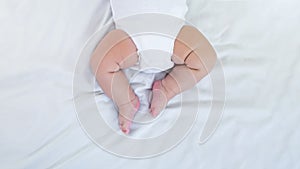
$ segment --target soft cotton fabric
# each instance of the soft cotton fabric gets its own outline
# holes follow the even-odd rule
[[[117,29],[121,29],[127,32],[131,37],[137,47],[139,56],[140,56],[139,63],[135,68],[146,72],[152,72],[152,73],[164,71],[170,68],[174,65],[171,61],[171,57],[173,52],[174,42],[176,36],[184,24],[185,17],[187,10],[186,0],[164,0],[166,1],[158,0],[110,0],[112,11],[114,21]],[[149,16],[152,14],[158,14],[169,15],[169,17],[173,17],[175,21],[171,22],[164,21],[160,22],[158,18],[168,18],[164,16],[156,15]],[[160,27],[164,27],[168,29],[169,34],[163,34],[163,32],[159,31]],[[150,28],[153,27],[157,27],[156,31]],[[150,16],[153,20],[149,19]]]
[[[110,3],[106,0],[58,0],[44,1],[28,0],[24,1],[12,0],[0,0],[0,45],[0,139],[0,168],[29,169],[53,168],[70,169],[128,168],[133,169],[163,169],[167,168],[178,169],[187,168],[208,169],[233,169],[237,168],[250,169],[300,169],[300,143],[300,105],[300,78],[300,49],[300,21],[300,0],[266,0],[262,1],[242,0],[231,1],[227,0],[189,0],[187,19],[203,32],[216,48],[219,60],[223,65],[226,82],[226,105],[221,123],[212,137],[204,145],[198,145],[199,135],[207,118],[210,103],[219,103],[219,99],[210,97],[210,90],[209,76],[196,85],[200,92],[199,100],[186,100],[181,104],[192,107],[200,103],[199,115],[191,131],[179,145],[163,155],[143,160],[136,160],[118,157],[101,149],[83,131],[78,121],[74,107],[74,98],[81,97],[72,93],[74,72],[80,53],[86,42],[97,30],[112,22]],[[148,131],[155,130],[160,133],[162,126],[173,118],[180,103],[179,99],[170,104],[170,116],[166,116],[157,121],[157,126],[150,126]],[[103,110],[103,103],[109,104],[110,100],[102,101],[97,91],[84,89],[84,95],[94,95]],[[117,126],[117,113],[109,122]],[[85,111],[89,112],[90,102],[85,102]],[[86,64],[85,76],[92,76]],[[107,32],[115,27],[111,24]],[[147,133],[147,129],[139,133]]]

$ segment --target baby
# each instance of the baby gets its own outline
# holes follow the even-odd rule
[[[111,31],[105,35],[96,48],[90,60],[91,67],[98,83],[106,95],[113,100],[118,109],[119,115],[119,125],[121,130],[127,135],[130,131],[130,126],[134,117],[140,106],[140,100],[134,92],[129,83],[122,69],[133,67],[145,60],[146,54],[144,53],[147,39],[142,41],[137,37],[129,35],[126,23],[118,23],[118,19],[123,17],[141,13],[163,13],[184,19],[187,7],[186,0],[110,0],[113,16],[117,29]],[[169,73],[162,79],[154,81],[152,88],[152,98],[150,102],[150,113],[155,117],[165,108],[169,100],[178,94],[191,88],[197,84],[200,80],[208,74],[215,64],[216,58],[216,54],[213,48],[207,40],[194,26],[184,25],[174,25],[178,27],[177,37],[170,41],[164,40],[162,36],[160,41],[157,37],[152,39],[162,42],[167,42],[159,46],[167,46],[167,52],[171,52],[170,56],[157,54],[155,59],[145,64],[152,66],[158,63],[166,62],[165,64],[170,66],[158,69],[162,71],[169,69]],[[149,44],[151,49],[151,44],[157,44],[154,42]],[[171,67],[167,62],[171,62]],[[165,25],[168,27],[171,25]]]

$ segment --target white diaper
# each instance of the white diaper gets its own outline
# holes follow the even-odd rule
[[[129,34],[137,47],[139,56],[139,63],[133,68],[149,73],[156,73],[170,69],[175,64],[170,60],[173,52],[174,42],[179,31],[185,23],[185,19],[184,19],[187,9],[186,0],[110,0],[113,16],[115,23],[116,29],[120,29],[123,30]]]

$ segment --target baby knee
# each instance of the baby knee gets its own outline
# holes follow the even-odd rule
[[[209,72],[212,68],[214,65],[216,61],[216,54],[213,48],[209,42],[204,36],[197,28],[191,26],[185,25],[181,30],[176,40],[174,53],[180,56],[181,57],[175,57],[171,59],[174,60],[174,63],[184,64],[188,67],[195,70],[203,70]]]
[[[192,69],[199,70],[206,72],[210,72],[214,65],[216,61],[216,55],[214,51],[212,50],[208,52],[204,50],[199,49],[195,49],[197,50],[192,51],[187,57],[185,61],[185,65],[190,68]]]
[[[120,70],[121,69],[127,68],[134,65],[138,60],[138,56],[136,52],[137,50],[135,44],[126,32],[117,29],[110,32],[101,40],[93,54],[90,60],[90,64],[94,73],[101,73],[116,72]]]
[[[198,57],[194,51],[190,53],[187,57],[184,62],[186,66],[192,69],[198,70],[203,69],[203,64],[199,56]]]

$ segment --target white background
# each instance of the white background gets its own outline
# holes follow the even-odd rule
[[[185,140],[173,150],[161,156],[144,160],[132,160],[119,158],[102,150],[92,143],[80,128],[73,105],[72,80],[76,62],[81,49],[88,38],[103,25],[111,20],[109,1],[101,0],[80,1],[76,0],[53,0],[49,1],[31,0],[0,0],[0,7],[0,168],[73,168],[150,168],[190,168],[231,169],[235,168],[252,169],[262,169],[266,168],[279,169],[300,169],[300,108],[299,104],[300,96],[300,82],[299,78],[300,68],[300,9],[300,0],[266,0],[262,1],[232,0],[192,0],[188,2],[189,10],[187,18],[203,32],[212,43],[218,52],[218,56],[224,67],[226,83],[226,105],[222,122],[213,137],[204,145],[196,144],[204,121],[200,112],[197,124]]]

